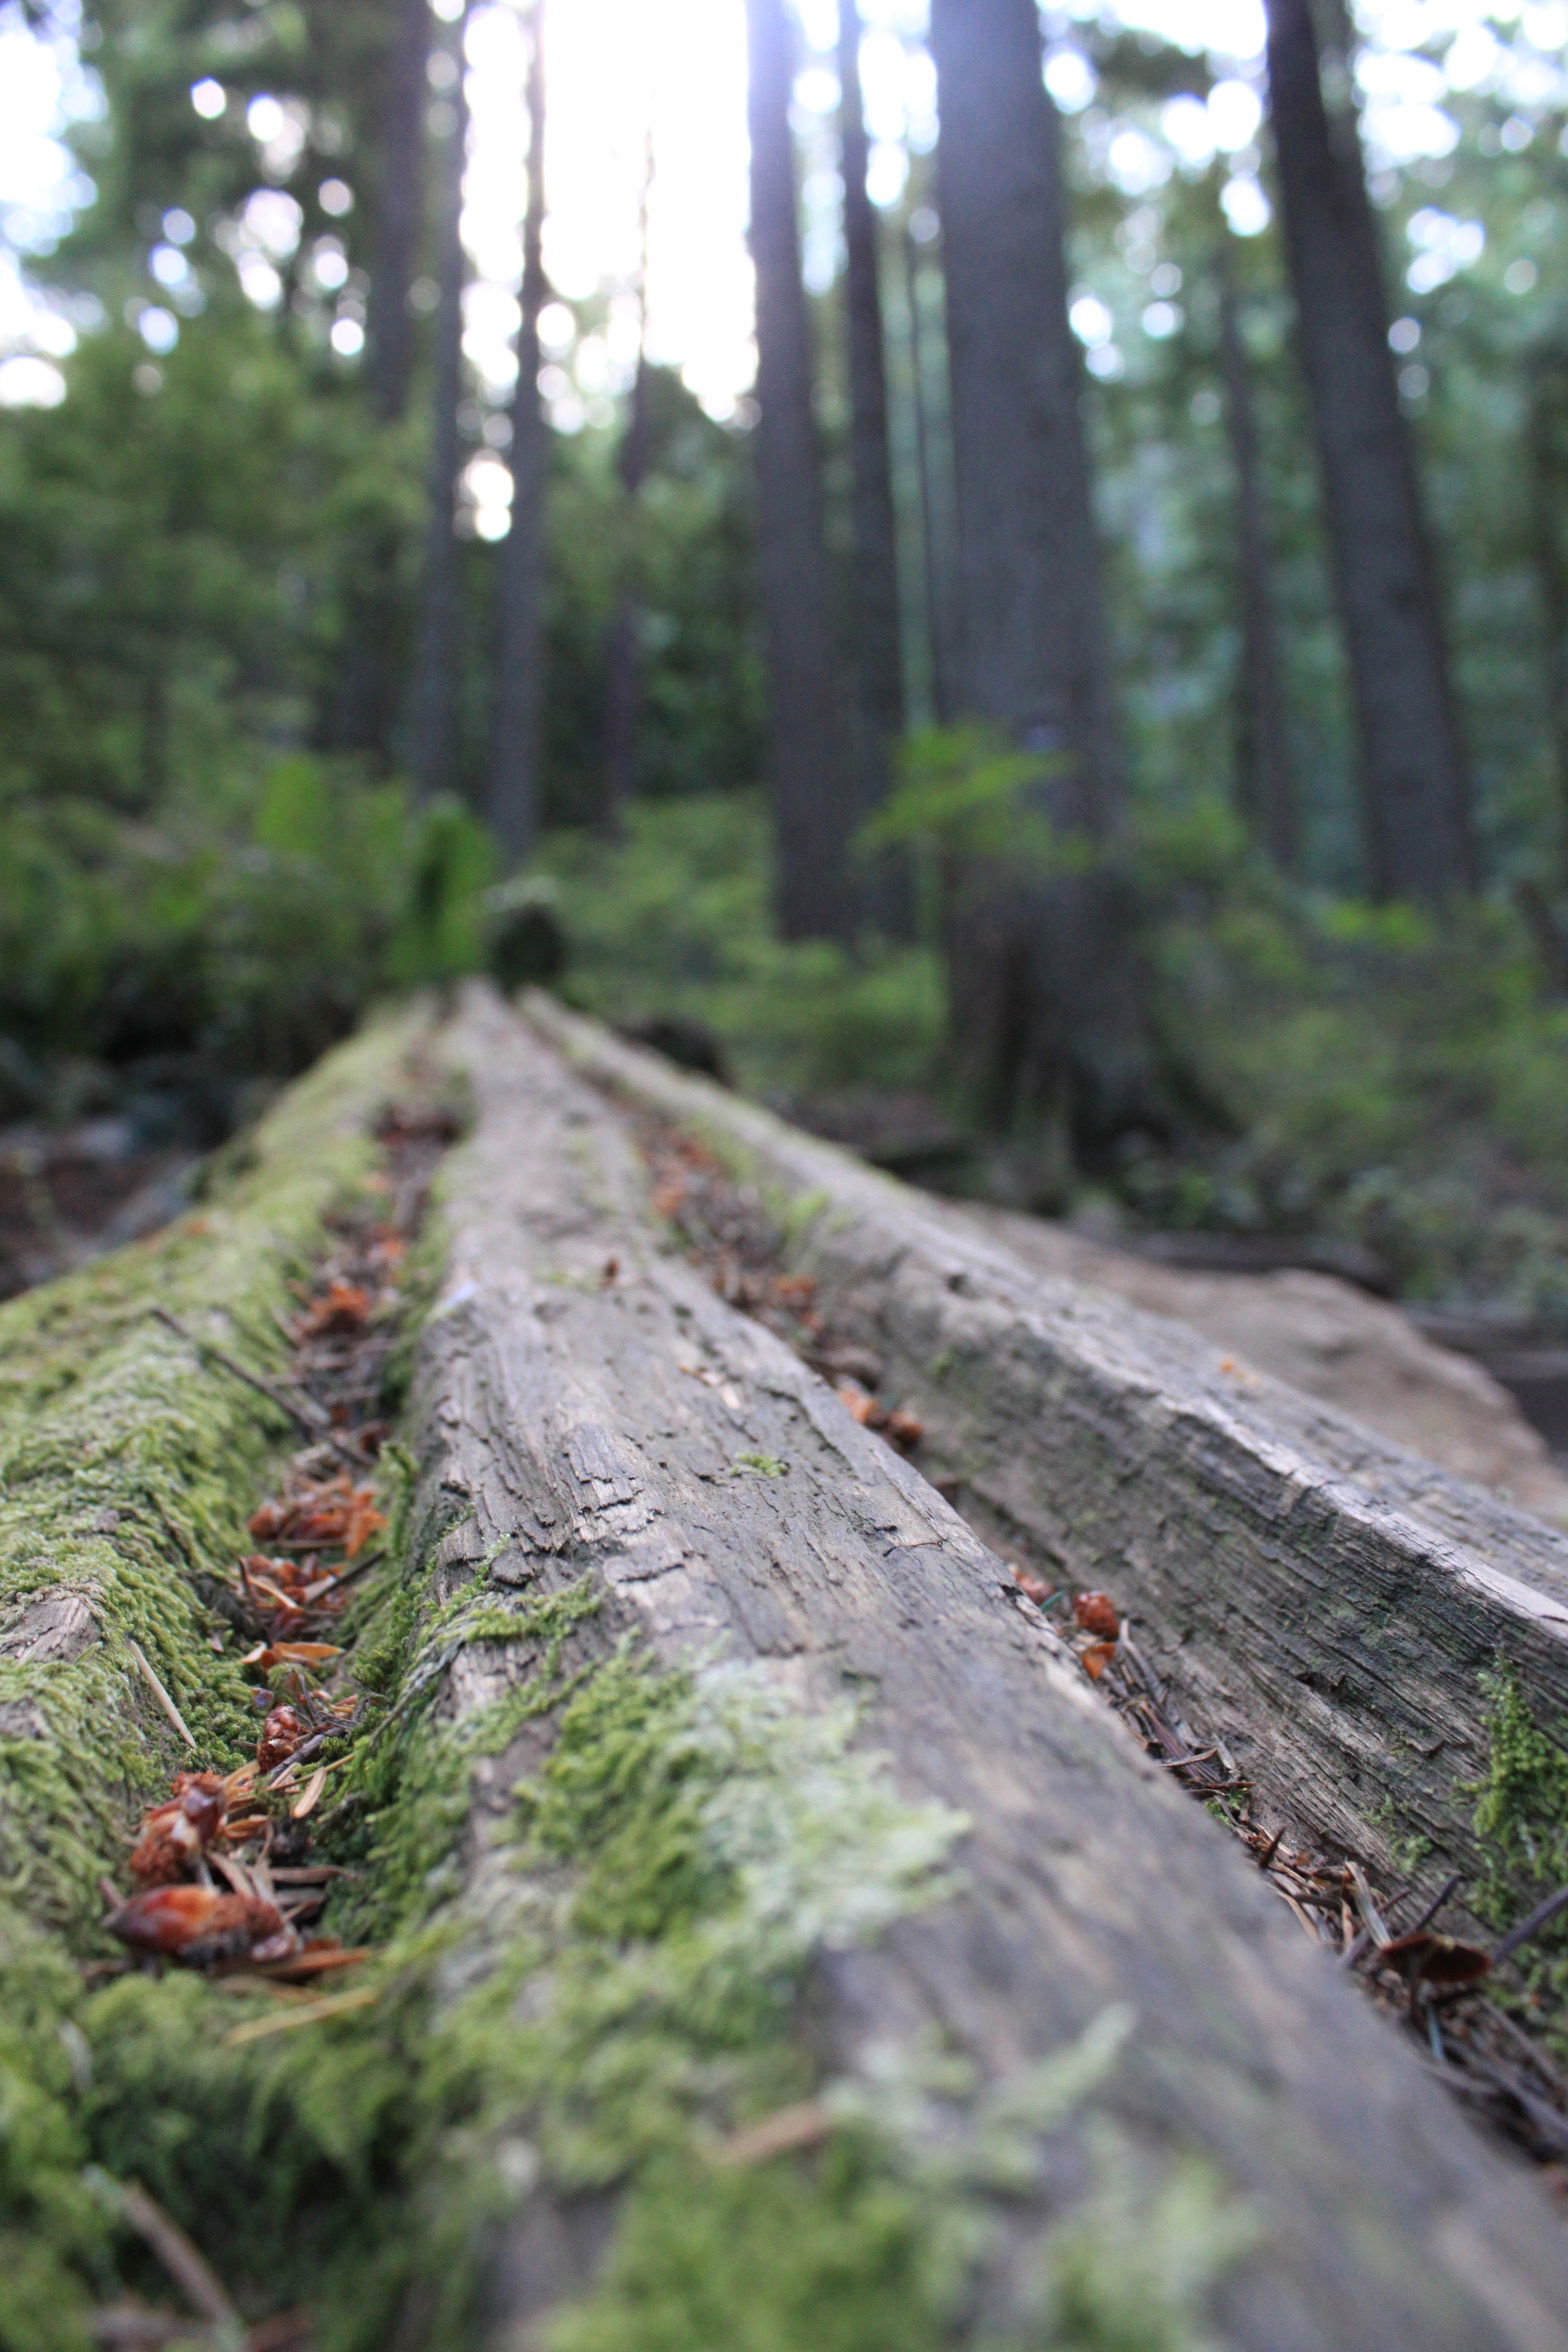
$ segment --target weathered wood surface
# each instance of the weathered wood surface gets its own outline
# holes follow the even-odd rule
[[[605,1587],[605,1633],[635,1627],[671,1663],[711,1652],[764,1661],[806,1705],[856,1692],[905,1792],[958,1806],[969,1816],[957,1896],[896,1926],[875,1951],[823,1956],[820,2029],[825,2064],[851,2073],[933,2027],[997,2084],[1124,2001],[1138,2022],[1102,2098],[1154,2162],[1197,2149],[1258,2216],[1259,2241],[1219,2292],[1222,2340],[1260,2352],[1483,2352],[1568,2346],[1568,2243],[1530,2178],[1468,2130],[1404,2045],[1294,1925],[1226,1834],[1162,1778],[1072,1671],[1001,1565],[931,1487],[875,1437],[770,1332],[730,1310],[659,1235],[627,1123],[494,997],[472,996],[444,1049],[472,1074],[478,1122],[446,1170],[449,1263],[421,1348],[419,1437],[423,1488],[459,1516],[442,1555],[447,1593],[480,1576],[545,1591],[589,1573]],[[993,1292],[1012,1282],[1006,1315],[1029,1337],[1047,1328],[1003,1258],[947,1239],[899,1194],[757,1121],[752,1132],[795,1182],[811,1174],[861,1223],[819,1221],[818,1262],[870,1269],[855,1253],[886,1216],[876,1273],[895,1289],[922,1282],[981,1320],[972,1342],[1021,1349]],[[535,2214],[509,2241],[498,2344],[531,2344],[539,2309],[580,2279],[604,2230]],[[507,1674],[504,1650],[463,1651],[449,1705],[483,1705]],[[478,1785],[470,1868],[483,1879],[486,1809],[501,1810],[520,1760],[501,1757]],[[663,1076],[577,1029],[575,1051],[653,1097]],[[1063,1418],[1092,1449],[1120,1439],[1105,1403],[1098,1438],[1082,1404]],[[1119,1358],[1097,1375],[1102,1397],[1128,1378]],[[751,1474],[745,1455],[785,1464],[783,1476]]]
[[[1299,1268],[1258,1272],[1194,1270],[1095,1240],[1061,1223],[977,1203],[964,1205],[964,1213],[1025,1262],[1049,1275],[1111,1293],[1137,1308],[1191,1328],[1215,1346],[1371,1430],[1561,1530],[1568,1530],[1568,1481],[1506,1388],[1478,1360],[1432,1340],[1402,1310],[1330,1273]]]
[[[1139,1638],[1204,1732],[1222,1739],[1253,1784],[1262,1812],[1394,1879],[1418,1856],[1434,1887],[1453,1871],[1479,1876],[1472,1787],[1487,1771],[1488,1677],[1502,1664],[1515,1673],[1543,1730],[1568,1748],[1568,1539],[1278,1383],[1232,1363],[1194,1334],[1027,1266],[957,1209],[931,1199],[539,998],[529,1017],[585,1074],[699,1136],[760,1192],[779,1224],[789,1262],[816,1275],[829,1316],[886,1363],[885,1394],[923,1419],[927,1474],[957,1480],[960,1508],[994,1541],[1063,1581],[1108,1588],[1138,1622]]]

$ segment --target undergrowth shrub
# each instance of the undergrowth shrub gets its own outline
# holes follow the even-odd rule
[[[1145,829],[1140,845],[1156,1012],[1165,1049],[1218,1112],[1216,1138],[1203,1150],[1129,1171],[1124,1190],[1136,1213],[1153,1222],[1244,1231],[1329,1231],[1373,1245],[1405,1295],[1466,1299],[1568,1325],[1568,1005],[1548,994],[1530,935],[1509,905],[1488,899],[1434,913],[1300,894],[1252,856],[1221,811]]]
[[[828,941],[780,942],[773,933],[769,904],[767,815],[757,796],[714,795],[642,804],[630,810],[627,840],[615,845],[582,831],[549,838],[539,863],[554,877],[572,957],[565,992],[581,1009],[620,1024],[658,1017],[700,1022],[718,1037],[743,1088],[760,1093],[785,1093],[872,1080],[888,1086],[928,1082],[937,1059],[944,1021],[944,986],[935,950],[868,940],[856,955]]]
[[[0,864],[0,1032],[8,1047],[0,1073],[0,1110],[75,1108],[58,1093],[92,1096],[97,1072],[195,1058],[230,1081],[252,1075],[288,1076],[309,1063],[387,989],[450,978],[484,963],[481,893],[493,870],[488,837],[455,803],[416,808],[401,784],[368,784],[352,764],[293,754],[254,778],[216,778],[200,797],[175,795],[148,820],[82,797],[14,794],[0,812],[7,852]]]

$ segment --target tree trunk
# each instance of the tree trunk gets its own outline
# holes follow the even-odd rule
[[[792,43],[784,0],[747,0],[750,72],[751,203],[750,242],[756,278],[759,419],[755,429],[758,546],[767,682],[766,758],[774,827],[776,914],[785,938],[854,938],[864,898],[852,844],[861,815],[854,797],[834,631],[832,586],[825,542],[821,461],[814,411],[814,372],[798,232],[795,161],[789,118],[793,78]]]
[[[436,159],[440,203],[436,271],[439,297],[435,323],[431,434],[427,479],[426,534],[414,670],[409,702],[410,764],[419,795],[426,800],[454,789],[458,760],[459,679],[462,647],[461,548],[453,525],[462,452],[458,413],[462,393],[465,263],[461,222],[469,114],[466,87],[466,9],[450,44],[459,69],[451,98],[456,121]]]
[[[1348,25],[1335,0],[1315,0],[1332,32],[1325,39],[1311,0],[1268,0],[1268,73],[1286,245],[1320,458],[1341,617],[1349,660],[1359,742],[1362,799],[1372,885],[1378,896],[1437,902],[1477,886],[1468,779],[1450,680],[1434,568],[1421,508],[1411,436],[1399,407],[1377,233],[1368,195],[1353,96]]]
[[[364,379],[372,415],[382,426],[395,425],[406,411],[414,364],[415,336],[410,297],[424,222],[424,127],[431,28],[429,0],[397,0],[384,67],[379,137],[380,163],[367,301]],[[382,770],[390,765],[400,706],[405,607],[399,578],[402,532],[389,513],[372,521],[353,548],[344,593],[348,616],[340,670],[321,731],[327,748],[365,754]]]
[[[636,794],[643,688],[640,521],[641,495],[650,460],[652,385],[646,348],[646,291],[648,252],[648,212],[653,165],[651,138],[646,148],[641,199],[637,287],[639,335],[637,360],[618,457],[618,472],[621,495],[621,542],[616,603],[607,638],[603,829],[613,840],[624,836],[627,810]]]
[[[845,314],[849,393],[853,570],[850,609],[858,698],[857,758],[860,808],[868,814],[884,801],[891,781],[893,755],[905,729],[905,708],[897,530],[893,489],[877,214],[867,191],[869,156],[859,66],[862,26],[857,0],[839,0],[838,58],[841,89],[841,167],[846,251]],[[869,880],[873,918],[890,936],[909,937],[913,928],[912,878],[906,855],[901,851],[880,856]]]
[[[1283,872],[1295,869],[1299,849],[1294,778],[1291,771],[1263,475],[1251,373],[1243,337],[1234,277],[1222,224],[1216,249],[1222,372],[1228,434],[1234,476],[1241,659],[1238,687],[1238,759],[1241,805],[1253,835]]]
[[[488,818],[509,864],[520,865],[532,853],[540,820],[540,783],[544,706],[544,534],[549,438],[538,386],[540,363],[539,321],[548,293],[543,260],[546,106],[544,67],[545,0],[533,0],[527,100],[529,143],[517,379],[512,408],[509,459],[513,488],[510,527],[498,554],[496,645],[488,792]]]
[[[366,380],[375,414],[383,423],[397,420],[406,408],[413,366],[414,336],[409,298],[424,217],[422,176],[423,132],[430,33],[429,0],[397,0],[392,42],[387,56],[377,230],[367,297]]]
[[[1557,803],[1551,850],[1553,880],[1559,888],[1568,883],[1568,426],[1568,364],[1558,353],[1539,355],[1530,371],[1529,441],[1531,464],[1532,545],[1543,647],[1543,670],[1549,737],[1557,781]]]
[[[1074,877],[996,872],[971,884],[951,956],[961,1045],[984,1116],[998,1128],[1055,1114],[1064,1094],[1074,1149],[1084,1164],[1103,1163],[1129,1133],[1159,1128],[1126,890],[1109,859],[1123,816],[1124,782],[1111,695],[1077,345],[1070,331],[1058,117],[1043,84],[1036,0],[934,0],[931,29],[941,94],[939,170],[959,541],[962,711],[1051,763],[1039,800],[1059,833],[1088,848],[1097,863]]]
[[[935,397],[932,366],[928,354],[928,327],[924,316],[921,248],[906,225],[902,241],[908,326],[912,415],[920,505],[922,580],[924,594],[931,715],[938,725],[949,724],[954,711],[945,499],[939,486],[936,464],[937,422],[932,413]]]

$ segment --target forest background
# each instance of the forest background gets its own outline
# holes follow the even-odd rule
[[[503,960],[613,1020],[705,1031],[740,1082],[834,1132],[893,1139],[934,1181],[1119,1223],[1331,1238],[1371,1253],[1393,1287],[1568,1333],[1568,76],[1568,8],[1369,0],[1342,68],[1380,244],[1390,379],[1418,469],[1463,725],[1474,869],[1455,890],[1404,893],[1379,872],[1289,267],[1257,9],[1056,10],[1041,20],[1042,68],[1067,189],[1067,299],[1104,576],[1103,641],[1126,806],[1109,847],[1052,818],[1053,753],[977,726],[963,671],[958,495],[964,449],[949,390],[936,76],[915,0],[836,8],[751,6],[753,44],[774,26],[793,268],[809,315],[809,422],[822,495],[821,572],[795,600],[822,634],[792,690],[764,622],[771,522],[748,367],[745,268],[702,257],[682,330],[659,334],[659,139],[622,179],[624,220],[600,267],[568,233],[584,142],[551,111],[553,19],[500,0],[29,3],[0,9],[4,59],[59,91],[62,173],[7,186],[0,374],[0,1111],[17,1152],[83,1122],[114,1120],[141,1142],[211,1145],[384,991]],[[1099,875],[1117,967],[1135,976],[1151,1107],[1094,1131],[1074,1114],[1070,1049],[1049,1049],[1002,1085],[978,1062],[954,876],[1031,861],[1047,894]],[[887,407],[898,708],[867,715],[864,488],[857,457],[854,189],[867,187]],[[780,759],[821,778],[843,757],[854,821],[792,899]],[[695,140],[719,210],[744,154],[744,80]],[[652,75],[669,9],[645,9],[631,72]],[[510,159],[485,195],[503,85]],[[685,12],[717,44],[734,7]]]

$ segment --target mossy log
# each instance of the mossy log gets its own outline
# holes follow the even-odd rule
[[[89,2352],[106,2307],[172,2293],[125,2226],[124,2183],[139,2181],[198,2246],[247,2323],[302,2307],[329,2352],[942,2352],[942,2348],[1277,2352],[1568,2352],[1568,2249],[1534,2182],[1466,2127],[1405,2046],[1301,1936],[1232,1842],[1137,1751],[975,1533],[767,1330],[721,1303],[653,1216],[628,1121],[517,1016],[481,990],[439,1029],[418,1015],[370,1031],[294,1090],[170,1233],[4,1310],[0,1422],[5,1896],[0,1919],[0,2336],[4,2352]],[[154,1303],[264,1377],[284,1368],[277,1324],[323,1246],[334,1205],[371,1169],[375,1118],[414,1049],[468,1083],[475,1125],[447,1161],[408,1311],[428,1294],[404,1439],[383,1458],[402,1503],[349,1634],[353,1680],[381,1703],[313,1820],[320,1854],[345,1871],[325,1928],[377,1948],[347,1994],[316,2001],[243,1978],[132,1974],[93,1986],[78,1963],[105,1957],[92,1887],[173,1767],[237,1763],[247,1741],[246,1692],[207,1603],[290,1436],[282,1413],[148,1315]],[[857,1235],[821,1193],[859,1172],[826,1153],[810,1185],[770,1176],[782,1220],[824,1263]],[[921,1205],[878,1185],[891,1222],[875,1272],[896,1287]],[[160,1711],[131,1640],[174,1698],[197,1754]],[[620,1073],[656,1093],[663,1072],[635,1056]],[[574,1049],[615,1057],[596,1031],[573,1029]],[[237,2335],[189,2324],[207,2352]]]
[[[1244,2212],[1251,2238],[1214,2287],[1215,2332],[1235,2347],[1549,2347],[1568,2343],[1568,2248],[1533,2183],[1458,2121],[1406,2048],[1300,1933],[1220,1827],[1169,1785],[1071,1671],[1005,1569],[928,1483],[871,1433],[769,1331],[729,1309],[661,1237],[627,1121],[493,999],[474,998],[444,1046],[471,1074],[478,1119],[446,1178],[447,1273],[425,1333],[418,1382],[419,1532],[437,1615],[593,1591],[583,1670],[620,1636],[693,1685],[739,1672],[787,1719],[822,1723],[852,1697],[864,1750],[887,1758],[895,1794],[876,1825],[820,1772],[822,1836],[866,1895],[862,1937],[845,1883],[824,1903],[809,1800],[765,1863],[786,1945],[810,1958],[796,2021],[842,2115],[900,2083],[889,2133],[952,2148],[998,2114],[1054,2055],[1104,2044],[1083,2128],[1049,2135],[989,2202],[978,2286],[934,2338],[913,2298],[898,2329],[835,2333],[829,2295],[818,2336],[744,2331],[743,2311],[773,2313],[758,2247],[786,2244],[800,2173],[781,2157],[764,2172],[779,2236],[732,2212],[721,2169],[679,2174],[675,2195],[632,2180],[614,2241],[603,2195],[530,2200],[497,2240],[497,2345],[713,2342],[1195,2342],[1150,2303],[1118,2336],[1103,2274],[1073,2320],[1055,2271],[1055,2327],[1028,2312],[1031,2264],[1116,2135],[1153,2245],[1158,2202],[1195,2162],[1211,2203],[1196,2240]],[[920,1255],[973,1286],[1017,1278],[897,1191],[557,1014],[536,1015],[577,1061],[736,1145],[799,1201],[813,1177],[812,1263],[897,1290]],[[514,1784],[540,1767],[542,1725],[526,1719],[478,1771],[464,1837],[448,1834],[455,1901],[477,1922],[525,1908],[508,1824]],[[516,1651],[491,1645],[451,1665],[441,1711],[495,1722],[520,1674]],[[708,2303],[681,2267],[734,2226],[741,2255]],[[948,1886],[899,1891],[901,1863],[931,1864],[958,1809]],[[573,2289],[588,2295],[563,2337],[548,2314]],[[669,2027],[701,2047],[700,2017]]]
[[[190,1344],[156,1309],[267,1379],[286,1357],[278,1323],[293,1307],[290,1286],[321,1250],[325,1219],[374,1161],[370,1124],[393,1088],[420,1021],[413,1016],[380,1023],[324,1063],[210,1171],[206,1199],[169,1229],[0,1308],[0,1893],[39,1923],[79,1931],[101,1911],[96,1876],[119,1857],[127,1814],[191,1758],[136,1653],[150,1665],[208,1761],[239,1759],[251,1709],[239,1673],[210,1649],[212,1569],[231,1566],[269,1466],[295,1434],[285,1411]]]
[[[1252,1785],[1261,1813],[1390,1879],[1416,1874],[1434,1890],[1454,1872],[1483,1892],[1487,1926],[1530,1907],[1542,1887],[1509,1875],[1530,1841],[1487,1847],[1474,1830],[1477,1794],[1490,1775],[1498,1692],[1522,1702],[1544,1740],[1568,1755],[1568,1538],[1169,1324],[1028,1266],[967,1217],[538,998],[532,1020],[584,1074],[696,1135],[762,1196],[778,1226],[785,1261],[814,1275],[835,1325],[870,1345],[886,1366],[885,1387],[925,1423],[922,1463],[991,1539],[1059,1582],[1110,1589],[1193,1720],[1222,1741]],[[1548,1846],[1560,1841],[1561,1824],[1541,1824]]]

